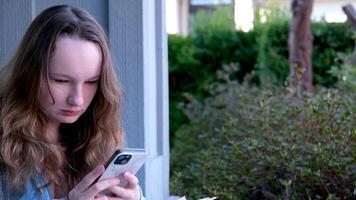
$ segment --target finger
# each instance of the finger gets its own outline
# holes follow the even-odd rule
[[[77,191],[82,192],[84,191],[93,184],[94,181],[105,171],[105,167],[102,165],[100,165],[84,177],[82,181],[75,187],[75,190],[79,190]]]
[[[100,193],[94,196],[96,197],[94,198],[95,200],[99,198],[105,196]]]
[[[113,197],[101,196],[101,197],[94,199],[97,200],[124,200],[122,198],[118,197]]]
[[[112,193],[121,198],[125,199],[130,197],[130,191],[129,191],[126,189],[122,187],[118,186],[112,186],[114,187],[110,187],[109,189]]]
[[[107,197],[107,200],[124,200],[122,198],[118,197]]]
[[[138,185],[139,181],[136,176],[129,172],[125,172],[124,174],[124,178],[128,183],[127,188],[136,188]]]
[[[105,196],[101,196],[97,198],[94,199],[97,200],[110,200]]]
[[[85,196],[89,197],[88,198],[88,199],[109,188],[119,184],[120,182],[120,180],[116,178],[112,178],[110,179],[106,179],[102,181],[96,183],[89,187],[85,192]]]

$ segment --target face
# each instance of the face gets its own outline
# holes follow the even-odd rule
[[[55,125],[59,125],[61,123],[73,123],[86,111],[97,91],[101,72],[102,54],[99,46],[92,42],[78,38],[68,37],[60,37],[56,42],[54,53],[50,61],[49,70],[49,89],[45,80],[41,84],[39,100],[41,109],[45,114],[49,122]]]

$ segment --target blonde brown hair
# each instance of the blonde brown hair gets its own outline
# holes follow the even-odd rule
[[[106,36],[101,27],[90,14],[81,9],[65,5],[61,5],[46,9],[35,18],[26,32],[15,54],[3,68],[1,72],[0,105],[1,110],[0,117],[1,122],[0,127],[0,159],[1,173],[6,175],[11,183],[12,188],[24,187],[25,183],[40,174],[48,184],[52,183],[58,186],[68,185],[67,192],[73,187],[91,170],[98,165],[104,163],[115,149],[122,145],[123,137],[119,114],[121,103],[120,99],[121,93],[113,66]],[[47,142],[44,135],[44,128],[47,121],[46,117],[40,109],[38,100],[40,84],[48,82],[48,69],[50,60],[55,48],[56,41],[60,36],[77,37],[94,42],[100,46],[102,54],[102,70],[98,90],[87,111],[74,124],[61,124],[59,129],[61,146]]]

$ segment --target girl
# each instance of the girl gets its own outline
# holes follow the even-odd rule
[[[24,36],[15,54],[3,68],[1,72],[0,97],[0,179],[0,199],[56,199],[60,198],[73,200],[80,199],[117,199],[134,200],[143,199],[135,176],[127,172],[123,175],[129,184],[124,188],[118,186],[119,180],[114,178],[98,182],[94,182],[104,171],[103,165],[115,150],[123,145],[123,131],[120,125],[119,112],[121,104],[120,91],[113,67],[105,33],[92,16],[85,11],[71,6],[62,5],[52,7],[45,10],[34,19]],[[104,196],[100,194],[103,190],[108,190],[115,195],[111,197]]]

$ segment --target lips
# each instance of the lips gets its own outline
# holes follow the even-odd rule
[[[61,113],[66,116],[77,116],[82,112],[79,110],[61,110]]]

